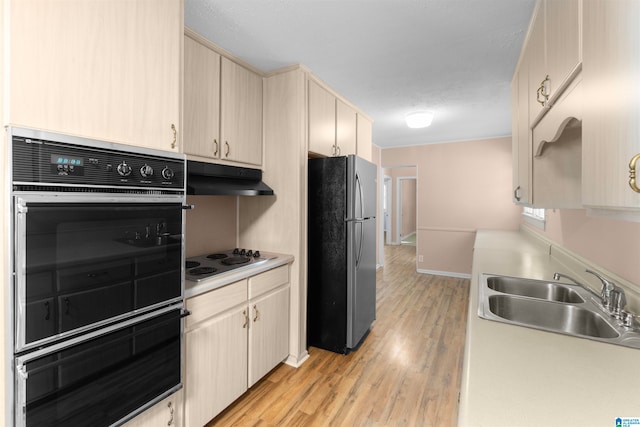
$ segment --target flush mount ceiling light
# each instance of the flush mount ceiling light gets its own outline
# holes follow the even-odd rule
[[[405,117],[408,128],[424,128],[430,126],[434,117],[434,113],[429,111],[416,111],[407,113]]]

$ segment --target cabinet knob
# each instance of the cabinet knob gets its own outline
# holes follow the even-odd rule
[[[637,185],[636,178],[636,164],[637,162],[640,158],[640,154],[637,154],[630,160],[629,165],[629,185],[634,192],[639,193],[640,193],[640,189]]]

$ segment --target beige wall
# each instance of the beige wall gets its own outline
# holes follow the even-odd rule
[[[237,212],[237,197],[233,196],[187,196],[187,204],[193,205],[194,209],[187,211],[185,220],[186,226],[186,246],[185,251],[186,257],[190,257],[208,254],[213,252],[235,248],[237,244],[238,217]]]
[[[472,253],[475,231],[480,228],[516,230],[520,224],[520,208],[513,204],[511,191],[512,174],[511,137],[424,145],[382,150],[382,167],[415,165],[417,174],[417,268],[424,271],[466,275],[471,273]]]
[[[416,179],[402,179],[400,181],[402,198],[401,196],[401,213],[397,213],[402,216],[401,221],[401,239],[415,232],[416,232],[417,196],[416,191]]]
[[[542,231],[525,223],[525,226],[592,262],[635,284],[640,288],[640,267],[638,269],[640,249],[640,223],[588,217],[585,210],[555,210],[547,209],[546,214],[546,230]]]
[[[371,161],[377,166],[378,186],[379,188],[377,200],[376,215],[377,219],[376,244],[376,262],[378,266],[383,264],[381,249],[380,251],[382,236],[381,232],[382,210],[382,186],[383,180],[381,164],[381,151],[379,147],[372,145],[372,152]]]

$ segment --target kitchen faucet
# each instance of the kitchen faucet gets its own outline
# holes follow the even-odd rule
[[[613,316],[619,319],[623,318],[626,319],[626,312],[623,312],[627,302],[624,290],[612,281],[604,277],[598,273],[592,270],[586,269],[585,271],[595,276],[601,281],[602,285],[601,293],[599,295],[587,286],[581,283],[575,279],[565,274],[556,272],[553,276],[553,280],[558,280],[563,277],[585,289],[601,300],[603,307]]]

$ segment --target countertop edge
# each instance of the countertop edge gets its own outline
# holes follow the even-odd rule
[[[284,265],[293,263],[295,259],[292,255],[276,253],[277,257],[249,268],[234,270],[197,282],[185,280],[185,284],[184,299],[190,298],[225,286],[238,281],[246,279],[264,272]]]

